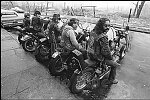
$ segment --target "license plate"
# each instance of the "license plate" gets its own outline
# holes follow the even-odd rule
[[[56,58],[60,53],[61,52],[56,52],[51,56],[54,58]]]

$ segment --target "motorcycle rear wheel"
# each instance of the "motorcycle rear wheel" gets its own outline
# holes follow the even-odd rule
[[[18,40],[21,45],[23,41],[20,39],[24,36],[20,34],[18,36]]]
[[[64,73],[64,69],[63,64],[61,60],[60,56],[55,57],[57,58],[52,58],[49,63],[48,66],[50,73],[52,76],[59,76]]]
[[[127,46],[123,45],[120,50],[120,54],[119,59],[122,60],[126,54],[126,47]]]
[[[87,88],[89,85],[90,80],[91,82],[92,72],[93,74],[92,70],[88,70],[90,71],[85,71],[78,73],[80,74],[75,74],[71,77],[70,84],[69,88],[71,92],[75,94],[79,94],[83,92],[83,90]]]
[[[49,51],[50,48],[49,47],[45,45],[41,45],[37,50],[36,48],[36,52],[35,57],[37,61],[42,63],[47,60],[49,59],[50,49]]]

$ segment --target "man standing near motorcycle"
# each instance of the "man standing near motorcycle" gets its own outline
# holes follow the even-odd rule
[[[31,22],[30,17],[30,13],[24,13],[23,26],[22,30],[21,28],[20,30],[20,34],[18,36],[18,40],[21,45],[22,42],[21,38],[22,38],[26,32],[30,32],[30,24]]]
[[[61,14],[53,14],[52,22],[51,20],[48,25],[46,31],[46,35],[47,33],[50,38],[52,45],[51,49],[52,47],[52,51],[51,51],[53,54],[56,48],[56,46],[57,44],[55,43],[59,43],[61,39],[61,35],[63,23],[59,20],[61,20],[60,15]]]
[[[109,45],[107,33],[110,27],[110,20],[106,18],[100,18],[100,20],[99,20],[94,28],[92,34],[91,32],[91,37],[93,33],[94,45],[93,44],[94,52],[94,58],[99,59],[101,62],[104,59],[107,65],[111,66],[111,70],[109,78],[109,84],[116,84],[119,82],[115,79],[116,73],[116,68],[120,66],[120,64],[119,64],[113,60],[113,57],[112,57]]]
[[[76,49],[79,50],[79,52],[78,50],[79,54],[78,58],[82,67],[83,68],[87,67],[87,65],[84,61],[86,58],[87,60],[87,52],[78,42],[76,38],[77,35],[75,31],[77,29],[79,22],[79,20],[75,18],[71,18],[69,22],[68,21],[68,25],[67,25],[63,28],[62,35],[61,43],[63,44],[65,50],[69,52],[70,52]]]
[[[47,31],[46,29],[47,35],[48,33],[50,37],[55,38],[53,37],[52,36],[52,31],[54,34],[57,42],[60,41],[61,32],[62,30],[61,29],[63,25],[63,23],[59,20],[61,20],[60,15],[61,14],[54,14],[51,22],[50,21],[47,27]]]

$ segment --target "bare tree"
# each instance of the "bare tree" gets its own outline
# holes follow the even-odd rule
[[[47,11],[49,2],[47,1],[46,13],[47,16]]]
[[[135,16],[136,12],[138,7],[139,1],[136,2],[138,3],[134,5],[136,5],[134,11],[133,16]]]
[[[30,5],[29,5],[28,1],[26,1],[29,13],[30,13]]]
[[[139,18],[140,15],[145,2],[146,1],[141,1],[141,5],[140,3],[139,7],[137,11],[136,18]]]
[[[12,2],[13,1],[9,1],[11,4],[14,9],[14,6]]]

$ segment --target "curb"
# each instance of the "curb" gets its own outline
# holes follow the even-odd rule
[[[18,44],[20,42],[18,41],[17,41],[13,35],[12,36],[11,32],[8,32],[8,31],[2,28],[4,30],[5,30],[5,32],[11,36]]]

